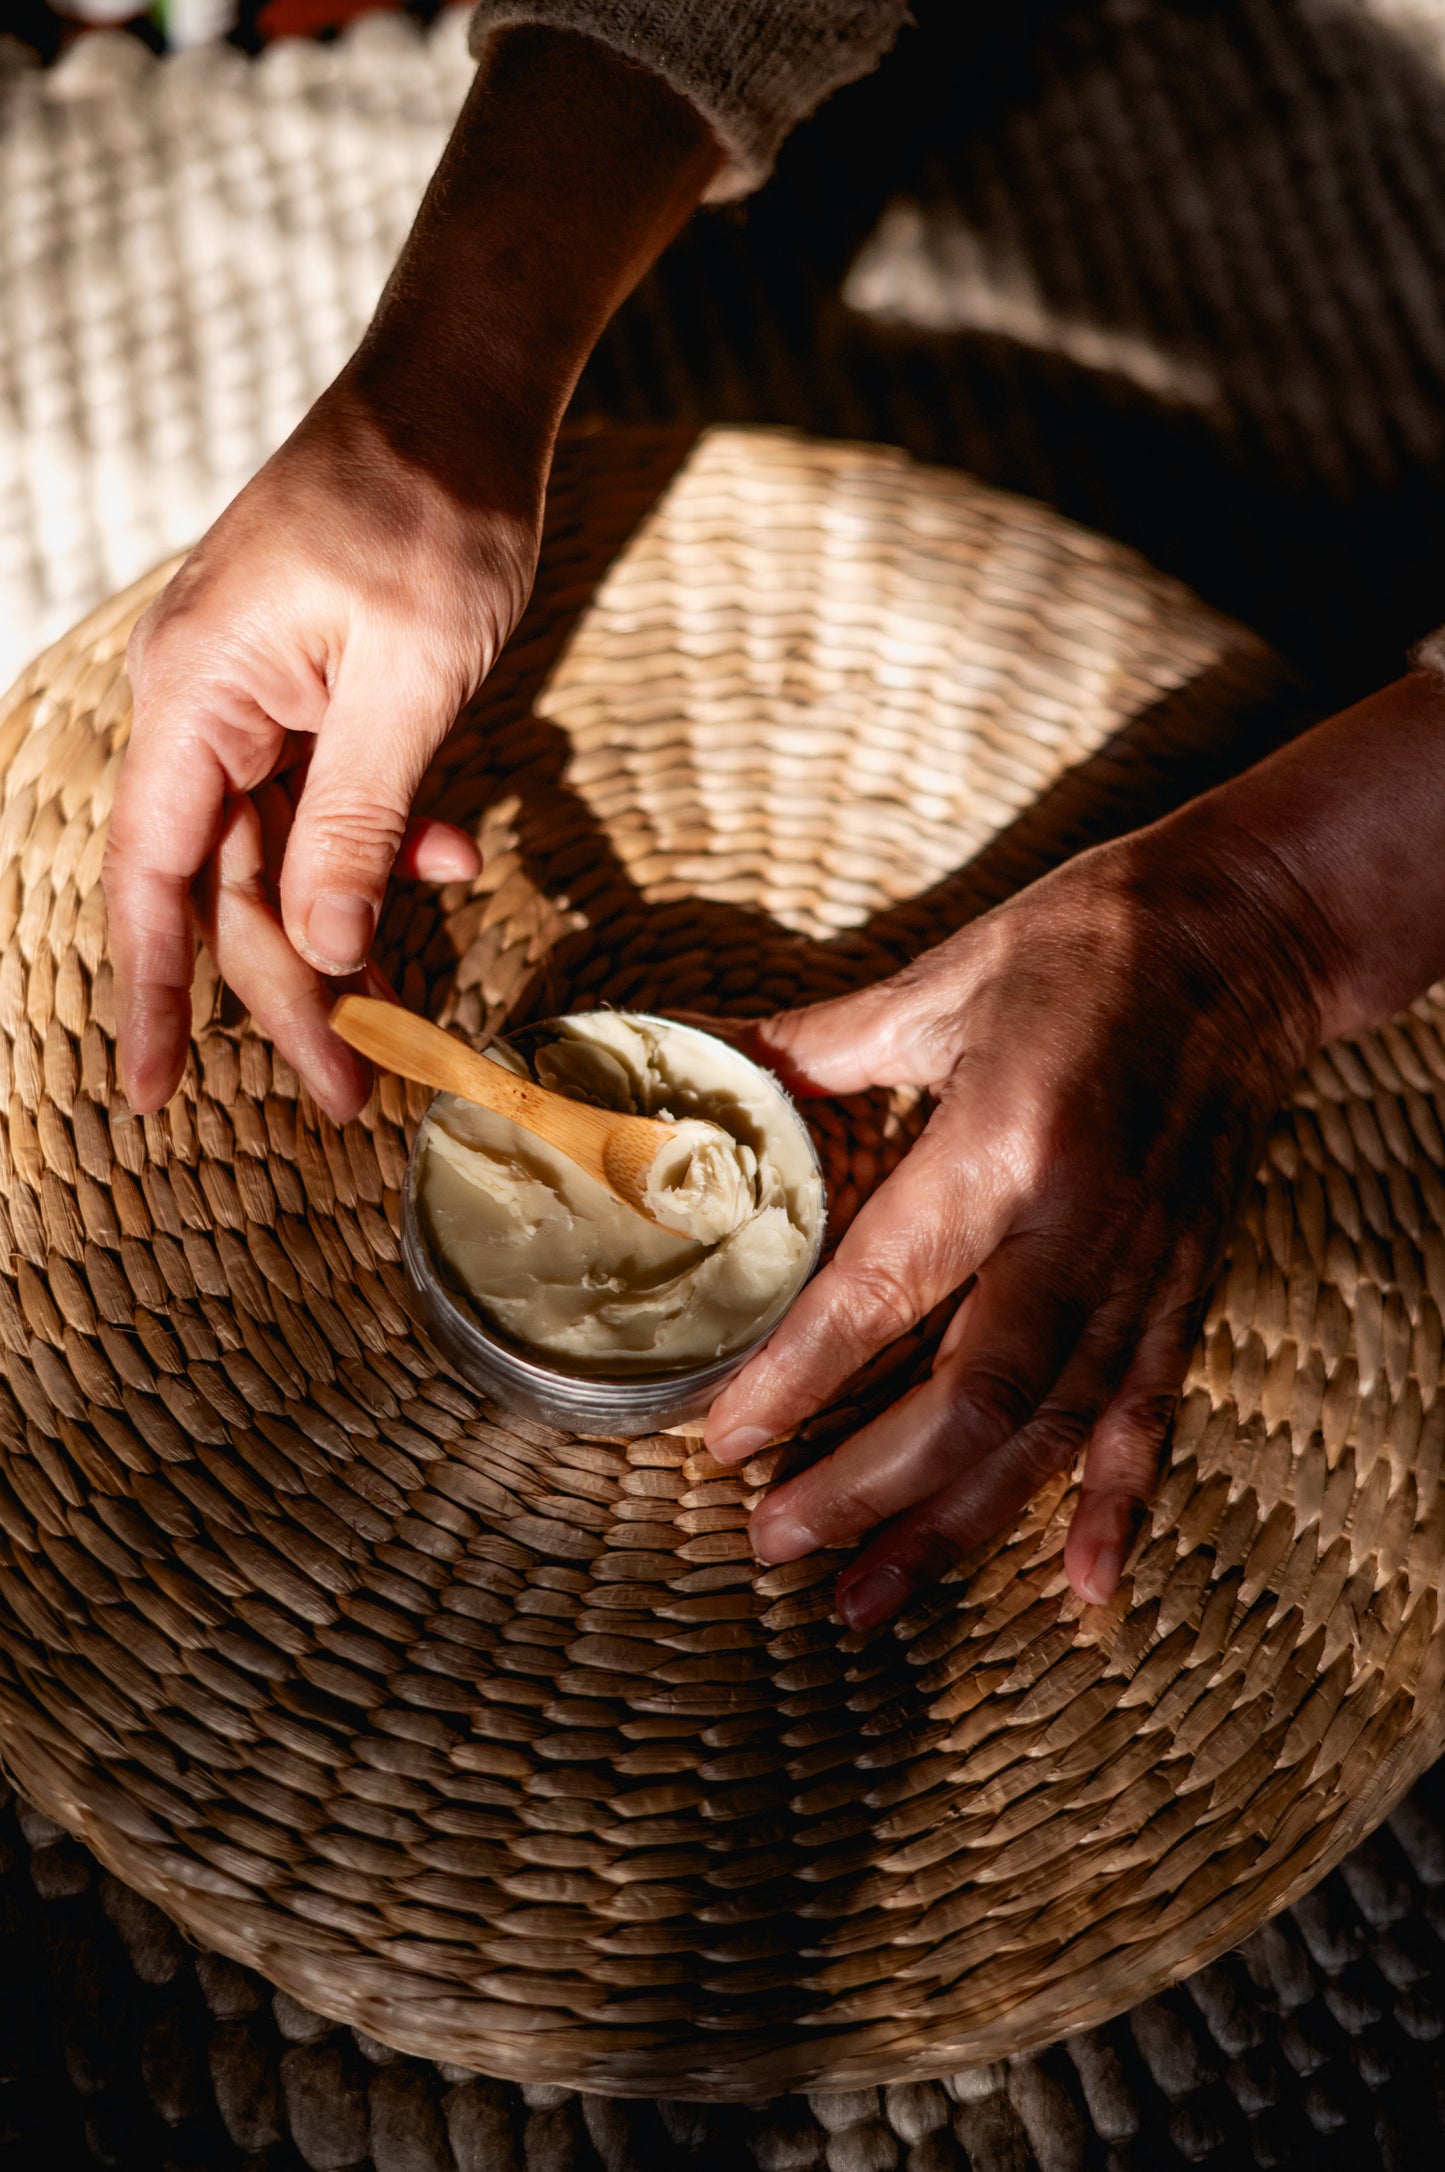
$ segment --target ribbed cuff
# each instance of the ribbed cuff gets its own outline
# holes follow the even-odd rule
[[[656,73],[703,114],[724,151],[727,161],[706,193],[713,202],[744,196],[765,180],[788,133],[835,90],[873,70],[908,18],[907,0],[757,0],[737,6],[726,0],[480,0],[471,22],[471,49],[479,57],[490,34],[506,26],[541,25],[591,36]]]

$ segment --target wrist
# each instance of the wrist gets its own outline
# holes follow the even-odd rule
[[[1257,1070],[1264,1095],[1276,1099],[1329,1030],[1343,961],[1338,933],[1284,857],[1248,827],[1234,820],[1212,797],[1188,806],[1126,842],[1153,910],[1158,939],[1168,943],[1186,972],[1196,973],[1209,985],[1214,1002],[1199,1004],[1199,1015],[1230,1018],[1242,1061]]]
[[[1432,678],[1417,674],[1396,681],[1310,730],[1181,813],[1191,820],[1224,823],[1280,871],[1278,885],[1296,901],[1290,912],[1311,933],[1315,996],[1323,1039],[1353,1034],[1387,1018],[1445,974],[1445,694]]]
[[[351,370],[358,392],[384,417],[407,416],[413,431],[470,434],[497,418],[493,433],[518,442],[520,458],[543,466],[580,369],[610,315],[701,198],[723,155],[698,112],[657,76],[586,36],[534,27],[496,35]]]
[[[465,699],[491,666],[524,609],[535,573],[546,469],[488,460],[481,446],[468,447],[478,462],[477,476],[458,476],[445,454],[433,459],[369,401],[344,371],[228,511],[203,548],[219,565],[256,566],[249,550],[292,565],[304,595],[314,590],[334,617],[338,645],[356,617],[396,625],[413,649],[413,665],[442,660],[461,673],[456,699]]]
[[[412,367],[369,369],[355,356],[315,405],[302,428],[317,430],[340,474],[372,481],[383,494],[404,493],[409,520],[425,527],[428,507],[457,534],[512,528],[521,537],[538,535],[556,428],[551,412],[533,399],[486,391],[477,374],[470,404],[459,399],[456,382],[438,375],[434,354]]]

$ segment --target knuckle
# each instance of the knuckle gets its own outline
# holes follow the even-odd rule
[[[822,1536],[844,1538],[872,1527],[889,1513],[889,1504],[883,1496],[872,1489],[863,1475],[838,1479],[831,1487],[827,1496],[816,1503],[816,1516],[822,1525]]]
[[[1125,1428],[1128,1433],[1151,1442],[1159,1441],[1172,1425],[1177,1405],[1177,1393],[1172,1390],[1155,1392],[1132,1399],[1123,1415]]]
[[[131,631],[126,648],[126,672],[138,701],[142,698],[197,616],[196,579],[193,560],[188,560],[152,601]]]
[[[836,1478],[830,1473],[791,1501],[792,1511],[822,1545],[846,1544],[874,1526],[882,1518],[884,1510],[868,1497],[868,1488],[854,1479]]]
[[[101,887],[105,906],[108,942],[113,962],[123,971],[128,968],[141,935],[133,889],[130,880],[124,839],[113,834],[107,841],[101,869]]]
[[[1049,1412],[1019,1434],[1017,1458],[1021,1472],[1032,1489],[1061,1472],[1071,1468],[1083,1448],[1090,1431],[1090,1419],[1083,1412],[1058,1410]]]
[[[1182,1378],[1201,1331],[1210,1293],[1209,1276],[1201,1272],[1187,1293],[1166,1304],[1159,1314],[1157,1322],[1167,1355],[1160,1368],[1172,1373],[1171,1386]]]
[[[961,1021],[958,1007],[940,1000],[938,976],[929,959],[917,960],[866,992],[866,1018],[873,1058],[880,1068],[937,1084],[945,1095],[959,1054]]]
[[[305,1000],[292,997],[277,998],[268,990],[255,1004],[252,1015],[283,1053],[288,1054],[306,1048],[314,1025],[314,1017]]]
[[[321,861],[356,866],[389,868],[401,844],[408,813],[377,800],[354,800],[342,805],[325,805],[304,811],[313,854]]]
[[[972,1420],[996,1437],[1006,1439],[1021,1431],[1033,1417],[1038,1401],[1037,1389],[1019,1373],[1010,1368],[981,1361],[971,1367],[960,1397]]]
[[[138,915],[130,881],[131,865],[129,842],[124,832],[113,820],[106,840],[101,867],[101,882],[109,923],[109,940],[115,944],[118,922],[123,933],[137,922]]]
[[[1061,1155],[1054,1110],[1028,1101],[1016,1108],[1001,1143],[999,1157],[1018,1200],[1030,1203],[1052,1195]]]
[[[896,1550],[912,1583],[918,1586],[930,1586],[942,1582],[977,1541],[981,1530],[976,1512],[961,1512],[955,1504],[941,1502],[922,1513],[899,1534]]]
[[[1152,1491],[1164,1446],[1172,1428],[1178,1397],[1172,1391],[1133,1398],[1110,1414],[1098,1449],[1111,1489],[1144,1498]]]
[[[918,1303],[905,1282],[887,1265],[877,1260],[861,1260],[853,1267],[843,1291],[849,1337],[858,1347],[870,1351],[884,1347],[914,1327],[921,1315]]]

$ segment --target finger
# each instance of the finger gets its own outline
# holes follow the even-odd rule
[[[263,865],[257,874],[272,884],[279,876],[295,816],[296,793],[292,789],[289,777],[280,776],[267,782],[251,796],[259,816]],[[271,894],[274,905],[275,894],[272,888]]]
[[[842,1383],[958,1288],[999,1245],[1015,1210],[1014,1184],[1004,1156],[991,1152],[988,1131],[959,1100],[938,1110],[908,1156],[859,1212],[828,1267],[806,1287],[765,1348],[727,1388],[709,1413],[705,1439],[714,1456],[723,1461],[742,1459],[811,1415]]]
[[[414,817],[406,823],[392,873],[408,878],[432,882],[471,881],[481,869],[481,855],[472,837],[454,825],[431,817]],[[267,867],[281,870],[309,762],[309,750],[304,768],[288,770],[254,795],[262,816]]]
[[[934,1495],[1025,1426],[1047,1395],[1079,1337],[1089,1309],[1079,1295],[1050,1285],[1051,1261],[1042,1243],[1019,1237],[1006,1242],[986,1264],[951,1325],[952,1347],[930,1376],[832,1454],[770,1494],[751,1519],[750,1535],[755,1552],[768,1563],[797,1559],[821,1546],[850,1543],[881,1522]]]
[[[321,973],[341,977],[360,969],[369,951],[387,881],[406,832],[412,799],[452,716],[419,685],[398,684],[398,659],[368,655],[365,645],[353,643],[346,651],[330,707],[319,734],[285,854],[280,890],[284,928],[299,954]]]
[[[393,984],[373,959],[368,959],[359,973],[344,984],[346,990],[401,1006],[401,998]]]
[[[848,1628],[869,1629],[894,1615],[919,1592],[937,1582],[967,1552],[1013,1520],[1047,1478],[1071,1466],[1128,1364],[1132,1341],[1117,1312],[1100,1312],[1031,1419],[992,1452],[976,1457],[962,1474],[895,1520],[839,1577],[836,1604]]]
[[[777,1049],[770,1047],[761,1036],[771,1020],[767,1014],[722,1015],[669,1007],[659,1010],[659,1015],[678,1024],[696,1029],[725,1042],[763,1068],[770,1069],[784,1087],[798,1098],[823,1098],[823,1089],[814,1087],[789,1067]]]
[[[473,839],[454,825],[427,816],[408,821],[393,869],[398,875],[435,883],[472,880],[481,869],[481,855]]]
[[[178,1086],[190,1032],[190,987],[195,965],[195,941],[189,887],[214,848],[221,822],[227,782],[218,758],[203,738],[153,732],[133,740],[122,769],[111,818],[103,874],[115,991],[117,1054],[127,1100],[138,1114],[161,1108]]]
[[[913,967],[858,992],[764,1020],[755,1029],[760,1057],[798,1091],[849,1095],[872,1086],[931,1085],[946,1075],[957,1052],[957,1019],[976,980],[974,949],[968,929],[929,955],[927,966]]]
[[[352,1118],[365,1103],[370,1089],[370,1071],[363,1061],[329,1029],[328,1016],[335,993],[296,952],[281,927],[266,879],[265,844],[261,814],[249,797],[228,804],[212,882],[205,899],[206,935],[220,971],[259,1028],[271,1038],[327,1113],[339,1124]]]
[[[1065,1568],[1076,1594],[1088,1604],[1106,1604],[1117,1588],[1141,1506],[1152,1496],[1183,1380],[1197,1339],[1202,1300],[1192,1286],[1183,1297],[1175,1289],[1161,1293],[1159,1305],[1146,1327],[1123,1382],[1094,1425],[1087,1449],[1081,1494],[1073,1516],[1065,1550]]]

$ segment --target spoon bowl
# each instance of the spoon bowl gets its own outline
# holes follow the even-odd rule
[[[646,1204],[647,1179],[660,1151],[676,1136],[676,1126],[656,1119],[602,1109],[570,1099],[500,1065],[436,1025],[396,1004],[349,994],[338,999],[329,1016],[332,1029],[362,1055],[401,1076],[473,1102],[509,1120],[556,1148],[623,1204],[656,1226],[665,1226]]]

